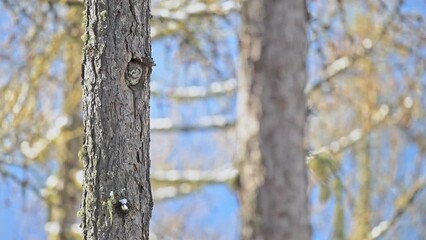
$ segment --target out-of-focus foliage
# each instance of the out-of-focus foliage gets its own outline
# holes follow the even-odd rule
[[[335,196],[329,204],[336,212],[334,230],[343,228],[340,223],[344,223],[344,230],[333,234],[338,239],[375,239],[381,236],[406,236],[402,238],[414,238],[425,235],[423,221],[424,210],[419,203],[424,196],[421,191],[424,187],[425,171],[424,141],[425,133],[425,103],[424,98],[426,33],[422,27],[425,22],[425,14],[426,6],[418,1],[313,1],[310,8],[312,15],[310,36],[312,40],[310,57],[308,61],[312,84],[309,93],[309,101],[317,114],[311,116],[309,131],[310,147],[314,149],[325,145],[336,156],[339,168],[336,174],[341,181],[341,188],[333,190],[331,194]],[[318,229],[328,223],[321,223],[321,218],[328,210],[321,210],[321,205],[313,208],[314,228]],[[399,201],[400,197],[413,189],[418,189],[410,197],[411,201]],[[342,203],[344,211],[340,210]],[[419,211],[409,211],[415,208]]]
[[[3,120],[0,133],[1,141],[0,169],[6,181],[13,180],[24,188],[29,186],[47,205],[47,220],[45,227],[50,239],[74,239],[79,231],[76,214],[81,193],[81,165],[78,156],[82,131],[80,102],[81,92],[80,88],[81,36],[83,1],[75,0],[57,0],[11,1],[3,0],[0,7],[6,14],[1,17],[1,30],[6,33],[1,39],[2,48],[0,65],[2,74],[0,79],[2,108],[0,113]],[[231,1],[153,1],[152,6],[152,40],[162,45],[161,51],[169,64],[168,75],[158,74],[153,80],[153,129],[163,131],[152,138],[162,144],[159,149],[153,148],[154,168],[153,176],[154,194],[158,201],[188,194],[209,183],[227,181],[235,176],[235,170],[225,171],[217,177],[214,171],[203,174],[204,179],[200,184],[197,171],[177,172],[177,178],[173,178],[177,163],[167,163],[167,159],[176,158],[173,149],[178,143],[179,134],[168,132],[181,130],[190,131],[200,128],[210,128],[212,124],[218,127],[227,127],[232,121],[220,116],[209,116],[223,108],[230,109],[224,101],[210,112],[208,108],[191,121],[187,120],[194,112],[179,110],[195,104],[191,100],[201,98],[200,103],[196,103],[198,109],[208,102],[203,97],[224,96],[231,100],[235,94],[235,70],[236,44],[229,41],[229,36],[235,33],[237,4]],[[24,178],[15,176],[9,165],[20,166],[18,173],[25,172]],[[185,165],[190,168],[197,168],[201,164],[189,160]],[[199,151],[190,156],[202,162],[203,154]],[[160,225],[159,231],[166,233],[165,229],[170,227]],[[209,166],[221,165],[210,160]],[[189,85],[198,85],[198,87],[181,88]],[[175,98],[174,104],[169,101],[168,97]],[[163,105],[174,105],[163,109]]]
[[[78,208],[80,194],[76,179],[80,164],[76,153],[80,147],[82,129],[80,115],[80,99],[81,95],[80,78],[81,52],[81,19],[82,5],[77,2],[57,1],[1,1],[1,8],[6,14],[2,15],[1,20],[4,34],[1,42],[4,55],[0,64],[4,73],[1,77],[3,102],[6,107],[1,110],[2,118],[1,147],[7,145],[8,151],[0,153],[5,163],[0,169],[10,175],[17,174],[21,176],[22,170],[26,173],[24,178],[18,176],[15,181],[22,185],[29,185],[34,191],[47,205],[47,222],[45,228],[52,239],[69,239],[78,234],[77,224],[75,214]],[[14,170],[6,165],[11,163],[23,169]]]
[[[410,0],[335,0],[309,0],[310,25],[309,29],[310,51],[307,61],[310,83],[306,91],[313,114],[309,117],[307,147],[313,151],[307,162],[311,174],[313,236],[323,239],[362,239],[397,236],[414,239],[426,236],[424,224],[426,210],[423,205],[426,170],[425,161],[426,140],[425,110],[426,5],[420,1]],[[216,238],[227,236],[218,229],[210,230],[194,223],[203,215],[212,215],[212,198],[208,197],[209,186],[213,184],[238,186],[237,173],[232,167],[232,158],[235,154],[233,125],[235,121],[235,101],[239,16],[239,1],[217,0],[192,0],[188,1],[156,0],[152,2],[152,35],[156,65],[152,79],[152,128],[153,192],[157,202],[152,223],[153,235],[161,239],[179,236],[183,238],[201,238],[207,235]],[[0,120],[0,173],[5,183],[12,181],[31,190],[45,200],[48,206],[48,222],[46,226],[51,238],[70,239],[78,227],[75,211],[78,207],[80,191],[78,179],[80,164],[77,156],[82,132],[80,106],[81,15],[83,3],[78,0],[2,0],[0,4],[3,13],[0,19]],[[333,225],[323,219],[334,215]],[[16,166],[27,174],[17,174]],[[65,228],[71,229],[71,233],[64,233]],[[206,198],[196,198],[198,193]],[[65,199],[73,199],[65,204]]]

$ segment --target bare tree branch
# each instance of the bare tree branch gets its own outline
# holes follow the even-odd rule
[[[384,236],[397,222],[414,202],[417,195],[418,196],[420,192],[426,188],[426,179],[421,179],[416,182],[412,188],[398,198],[396,202],[396,210],[393,216],[388,220],[383,220],[376,226],[371,230],[370,235],[371,239],[377,239]]]
[[[187,124],[173,123],[172,119],[168,118],[157,118],[151,119],[151,130],[159,132],[170,131],[183,131],[181,132],[187,131],[202,130],[216,128],[221,128],[221,129],[235,126],[235,120],[231,120],[223,116],[217,115],[212,116],[208,116],[199,118],[196,122],[191,124]]]
[[[222,183],[229,182],[233,181],[236,177],[238,173],[237,169],[230,168],[232,169],[204,170],[152,170],[151,175],[151,181],[155,184],[172,184],[164,187],[158,187],[154,188],[153,192],[153,196],[155,201],[162,201],[173,198],[190,194],[199,189],[203,186],[209,184]]]
[[[343,136],[327,145],[324,146],[313,152],[312,155],[314,155],[319,152],[327,151],[331,153],[338,153],[352,146],[366,136],[367,133],[371,131],[385,121],[389,115],[390,110],[388,104],[383,104],[372,116],[372,121],[373,123],[371,129],[364,130],[361,128],[356,128],[351,131],[347,135]]]
[[[232,180],[237,176],[238,172],[237,170],[232,168],[233,169],[209,170],[152,170],[151,175],[151,180],[155,182],[168,183],[184,182],[189,183],[221,183],[226,182]]]
[[[27,179],[22,179],[17,176],[11,172],[3,168],[1,168],[0,171],[0,175],[6,179],[8,179],[20,186],[23,190],[27,188],[36,196],[43,200],[45,200],[44,196],[40,193],[40,188]]]
[[[222,95],[231,93],[235,92],[237,85],[236,79],[232,78],[224,81],[212,82],[209,86],[203,87],[205,86],[196,86],[180,87],[174,88],[168,91],[164,91],[165,87],[164,86],[160,86],[155,83],[151,84],[151,94],[154,96],[166,96],[166,97],[178,100],[185,100],[190,99],[188,100],[199,98],[206,98],[206,97]]]
[[[374,43],[372,39],[367,38],[363,40],[361,45],[357,47],[354,55],[342,57],[335,60],[326,67],[324,71],[320,75],[319,80],[312,84],[308,84],[305,90],[305,94],[309,95],[314,91],[320,89],[323,85],[328,83],[334,78],[348,70],[356,61],[364,57],[367,57],[378,44],[379,41],[381,40],[392,21],[394,21],[398,14],[399,16],[400,8],[405,0],[399,0],[395,7],[391,12],[384,22],[380,32]]]
[[[185,183],[175,186],[160,187],[153,189],[153,190],[152,194],[155,202],[163,201],[174,198],[187,195],[192,193],[197,189],[200,187],[196,188],[190,184],[186,183]]]
[[[163,8],[159,6],[152,9],[152,15],[157,18],[161,20],[178,21],[182,21],[186,20],[191,17],[212,15],[221,16],[225,16],[231,13],[231,12],[235,12],[239,10],[239,5],[234,1],[226,1],[222,2],[216,2],[208,4],[207,3],[199,2],[193,3],[186,6],[183,6],[179,8],[175,8],[171,9]]]

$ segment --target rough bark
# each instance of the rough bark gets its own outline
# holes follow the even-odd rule
[[[306,84],[305,60],[307,52],[306,25],[307,21],[304,1],[296,0],[279,1],[265,0],[249,0],[243,2],[242,11],[243,23],[241,41],[241,60],[239,94],[238,122],[240,173],[240,195],[242,219],[242,239],[276,239],[297,240],[310,239],[310,231],[307,189],[307,176],[305,167],[304,130],[306,117],[304,88]]]
[[[150,32],[150,0],[86,0],[85,25],[83,68],[82,72],[83,84],[84,137],[83,150],[84,179],[83,200],[81,212],[83,232],[83,239],[103,239],[126,240],[149,239],[149,222],[153,206],[149,176],[150,163],[149,154],[149,102],[150,94],[149,81],[152,66]]]

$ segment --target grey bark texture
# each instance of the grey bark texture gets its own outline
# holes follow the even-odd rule
[[[149,154],[149,109],[150,90],[149,83],[151,70],[153,63],[151,56],[150,23],[150,0],[86,0],[85,21],[85,28],[82,75],[83,83],[84,141],[82,152],[84,171],[83,201],[80,215],[82,219],[83,239],[99,239],[130,240],[149,239],[149,223],[153,206],[149,176],[150,163]]]
[[[305,162],[304,139],[304,130],[306,117],[304,88],[307,80],[306,68],[307,42],[306,32],[307,18],[304,0],[248,0],[243,2],[242,13],[241,58],[237,131],[239,139],[240,196],[242,220],[242,239],[289,240],[308,240],[311,234],[307,190],[307,176]]]

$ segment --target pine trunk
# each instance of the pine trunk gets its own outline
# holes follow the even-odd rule
[[[307,191],[307,175],[305,167],[304,134],[306,115],[304,88],[307,80],[305,62],[307,51],[306,29],[307,21],[304,1],[298,0],[275,1],[269,0],[246,0],[242,5],[243,30],[241,40],[241,57],[238,120],[240,179],[240,193],[242,220],[242,239],[268,239],[305,240],[310,239],[310,224]]]
[[[150,161],[149,157],[150,127],[149,123],[150,75],[152,66],[150,32],[150,0],[87,0],[86,4],[83,67],[82,73],[83,83],[84,139],[82,154],[84,169],[83,203],[80,213],[82,219],[83,239],[95,239],[134,240],[149,239],[149,223],[153,205],[149,177]]]

